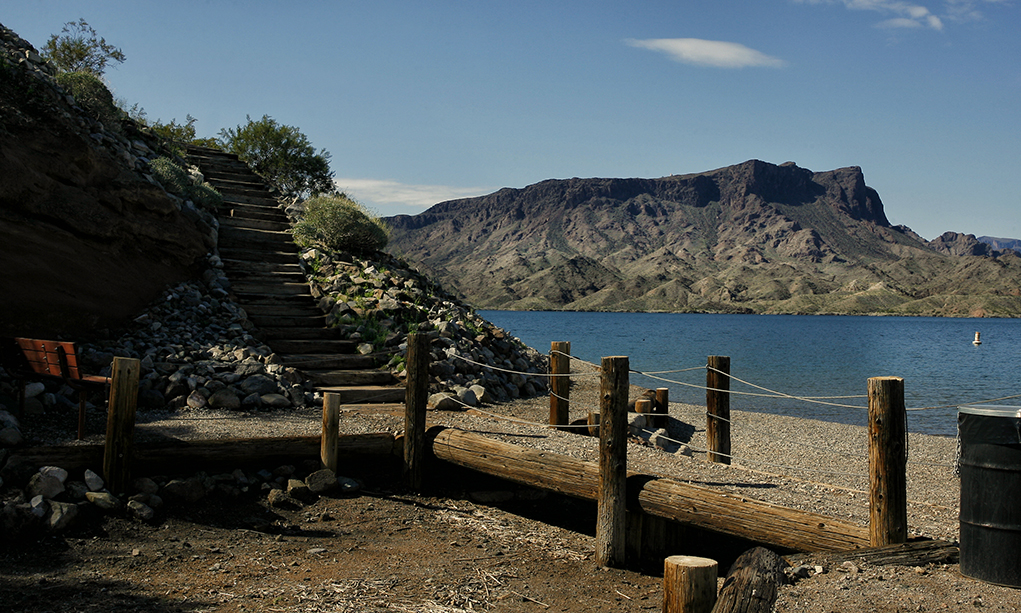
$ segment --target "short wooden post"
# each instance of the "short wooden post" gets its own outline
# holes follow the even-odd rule
[[[588,430],[589,435],[594,437],[599,436],[600,413],[597,411],[589,411],[587,418]]]
[[[130,482],[133,453],[133,431],[136,415],[140,370],[140,360],[132,358],[113,357],[103,468],[105,482],[108,489],[113,493],[122,493],[126,491]]]
[[[905,543],[907,536],[906,454],[906,412],[904,398],[904,379],[897,377],[877,377],[868,379],[869,424],[868,429],[869,442],[870,496],[870,542],[873,547]]]
[[[653,413],[653,404],[652,400],[645,398],[636,400],[635,405],[635,412],[641,414],[649,414]]]
[[[669,388],[656,388],[656,399],[654,411],[657,415],[654,419],[654,425],[658,428],[665,428],[668,426],[669,404]]]
[[[321,458],[322,466],[337,473],[338,466],[339,425],[340,394],[331,392],[324,393],[321,444]]]
[[[716,603],[717,589],[718,563],[714,560],[706,558],[682,555],[675,555],[664,559],[663,591],[664,595],[662,613],[710,613]]]
[[[550,358],[550,425],[561,426],[569,424],[570,364],[570,342],[555,341],[551,343]]]
[[[731,464],[730,410],[730,358],[726,356],[709,356],[706,381],[707,433],[708,461],[718,463]]]
[[[629,358],[622,356],[602,358],[599,441],[600,459],[600,480],[597,503],[597,516],[595,554],[596,563],[601,566],[622,568],[626,560],[626,486],[627,420],[629,377]]]
[[[406,364],[407,369],[404,450],[404,476],[409,486],[416,491],[421,491],[424,474],[423,466],[427,451],[425,435],[428,394],[428,368],[430,356],[430,344],[427,336],[420,333],[409,334]]]

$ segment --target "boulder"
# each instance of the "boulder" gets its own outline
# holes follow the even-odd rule
[[[207,403],[210,408],[214,409],[237,410],[241,408],[242,403],[237,394],[232,388],[223,388],[215,392],[207,399]]]
[[[337,476],[331,469],[321,469],[310,474],[305,480],[305,482],[310,491],[318,495],[324,494],[339,488]]]
[[[79,509],[77,504],[51,501],[49,507],[49,513],[46,519],[46,523],[49,530],[56,532],[62,531],[72,524],[78,515]]]

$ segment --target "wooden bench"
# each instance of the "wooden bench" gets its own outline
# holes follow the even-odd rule
[[[20,380],[19,395],[19,410],[23,415],[24,409],[26,383],[31,380],[49,380],[62,382],[79,393],[78,440],[82,439],[84,434],[87,394],[92,391],[103,391],[110,383],[110,377],[88,375],[84,375],[79,367],[75,343],[68,342],[22,338],[14,338],[14,343],[20,352],[10,345],[4,348],[5,358],[5,366],[11,375]]]

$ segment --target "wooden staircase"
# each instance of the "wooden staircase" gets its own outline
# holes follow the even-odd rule
[[[340,392],[342,404],[399,403],[404,401],[404,387],[398,384],[390,372],[379,368],[390,356],[381,354],[359,355],[356,341],[337,339],[337,329],[327,327],[324,315],[318,307],[299,264],[299,249],[293,242],[288,218],[261,178],[235,155],[209,148],[188,146],[188,161],[199,167],[206,180],[222,194],[224,203],[219,215],[219,252],[235,299],[258,329],[258,334],[286,365],[302,371],[320,392]]]

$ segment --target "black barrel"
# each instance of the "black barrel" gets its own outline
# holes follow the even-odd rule
[[[963,575],[991,583],[1021,588],[1021,407],[1010,407],[986,405],[959,406],[958,424],[961,449],[960,468],[960,570]]]

